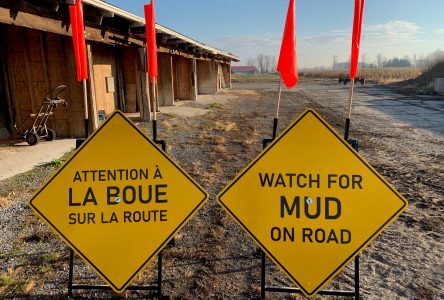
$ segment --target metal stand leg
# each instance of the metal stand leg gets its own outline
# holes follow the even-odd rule
[[[73,295],[72,291],[73,289],[73,273],[74,257],[74,253],[72,249],[70,249],[69,266],[69,271],[68,288],[68,297],[72,297]]]
[[[265,252],[263,251],[261,251],[261,299],[264,300],[265,298],[265,286],[266,268],[266,259]]]
[[[153,141],[157,141],[157,120],[153,120],[152,124],[153,130]]]
[[[355,257],[354,265],[355,269],[355,275],[354,279],[355,279],[354,285],[355,289],[355,299],[358,300],[360,299],[360,264],[359,259],[360,259],[359,255]]]
[[[157,293],[157,298],[160,300],[162,297],[162,271],[163,255],[163,251],[161,251],[158,256],[158,271],[157,288],[158,286]]]

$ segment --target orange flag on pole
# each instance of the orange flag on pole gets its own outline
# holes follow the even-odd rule
[[[277,71],[281,73],[281,77],[285,84],[289,88],[294,87],[298,82],[297,62],[296,43],[296,35],[295,12],[295,0],[290,0],[284,33],[282,43],[278,64]]]
[[[71,5],[69,8],[70,18],[72,30],[73,43],[75,56],[78,81],[86,80],[88,77],[88,73],[86,51],[86,46],[84,28],[83,11],[83,7],[82,0],[76,0],[75,5]]]
[[[352,81],[356,77],[358,69],[358,65],[360,45],[362,26],[364,6],[364,0],[355,0],[354,17],[353,27],[352,44],[351,51],[350,74],[350,78]]]
[[[155,19],[154,0],[151,0],[151,3],[144,6],[145,17],[146,25],[146,30],[148,63],[148,71],[150,78],[155,78],[156,80],[158,76],[157,55],[156,30],[155,25]]]

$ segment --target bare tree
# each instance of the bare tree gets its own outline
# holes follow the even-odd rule
[[[271,60],[272,60],[271,56],[267,55],[265,56],[264,57],[264,62],[265,72],[268,73],[271,71]]]
[[[362,65],[361,69],[364,70],[367,57],[367,54],[365,53],[364,52],[361,56],[361,61]]]
[[[403,60],[408,62],[410,66],[412,66],[412,62],[411,58],[407,55],[406,54],[403,58]]]
[[[265,71],[264,56],[265,55],[261,54],[257,57],[257,66],[260,72],[260,73],[264,73]]]
[[[382,68],[383,66],[383,55],[379,53],[376,57],[377,65],[378,68]]]
[[[444,51],[438,49],[428,55],[428,57],[431,62],[431,64],[434,64],[444,59]]]
[[[255,66],[255,62],[256,63],[254,59],[250,58],[248,58],[246,62],[246,65],[249,66]]]
[[[276,56],[272,56],[271,63],[271,70],[269,71],[273,72],[276,72],[277,63],[276,60]]]
[[[332,66],[333,70],[336,70],[338,67],[338,57],[335,53],[335,55],[333,55],[333,62]]]

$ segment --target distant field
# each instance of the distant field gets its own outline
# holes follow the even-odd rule
[[[260,81],[269,82],[278,82],[280,77],[277,73],[267,73],[265,74],[250,74],[246,75],[240,74],[232,74],[232,81],[235,82],[262,82]]]
[[[360,71],[358,76],[364,76],[368,80],[374,81],[378,83],[384,84],[397,82],[404,81],[417,78],[419,76],[426,70],[422,68],[367,68]],[[330,70],[316,71],[304,71],[300,73],[302,78],[318,78],[333,79],[337,79],[341,76],[348,74],[348,70]]]
[[[414,79],[421,75],[425,70],[422,68],[369,68],[359,72],[360,77],[363,75],[368,80],[374,81],[381,84],[385,84],[404,81]],[[349,70],[312,70],[308,71],[303,71],[299,72],[301,80],[308,79],[336,79],[347,74]],[[277,73],[269,74],[243,75],[237,74],[233,74],[232,79],[233,82],[238,82],[267,81],[267,82],[279,80],[279,76]]]

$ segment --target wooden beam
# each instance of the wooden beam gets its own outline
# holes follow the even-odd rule
[[[166,44],[169,45],[184,44],[188,43],[187,42],[179,39],[169,39]]]
[[[21,13],[24,12],[30,13],[41,16],[43,15],[46,16],[50,15],[54,16],[54,12],[52,9],[53,4],[49,6],[47,2],[46,5],[39,6],[33,3],[26,3],[22,1],[14,0],[0,0],[0,6],[6,8],[10,10],[10,15],[12,19],[16,19],[19,12]]]
[[[159,39],[159,40],[162,44],[166,44],[168,40],[170,37],[170,35],[162,34],[157,34],[157,36]]]
[[[129,28],[133,28],[144,27],[145,29],[145,24],[141,22],[133,22],[129,23]]]
[[[114,17],[114,12],[98,9],[92,7],[88,7],[88,9],[85,9],[84,12],[84,16],[87,17]]]
[[[25,12],[20,12],[16,18],[14,19],[10,17],[10,10],[6,8],[0,7],[0,23],[2,23],[39,30],[70,36],[71,34],[69,21],[65,20],[57,20]],[[122,34],[118,34],[105,29],[103,31],[98,28],[92,26],[86,22],[86,39],[107,44],[115,44],[115,39],[123,39],[136,45],[140,46],[144,46],[144,42],[142,38],[137,39],[132,37],[126,37]]]
[[[133,22],[128,25],[128,33],[137,34],[144,34],[146,29],[145,28],[145,24],[136,22]]]
[[[84,10],[84,16],[89,19],[94,23],[100,26],[103,24],[103,19],[106,18],[112,18],[115,16],[114,13],[115,12],[111,12],[104,10],[93,8],[94,9],[89,8]]]
[[[75,5],[75,1],[77,0],[59,0],[58,2],[62,4],[73,5]]]

